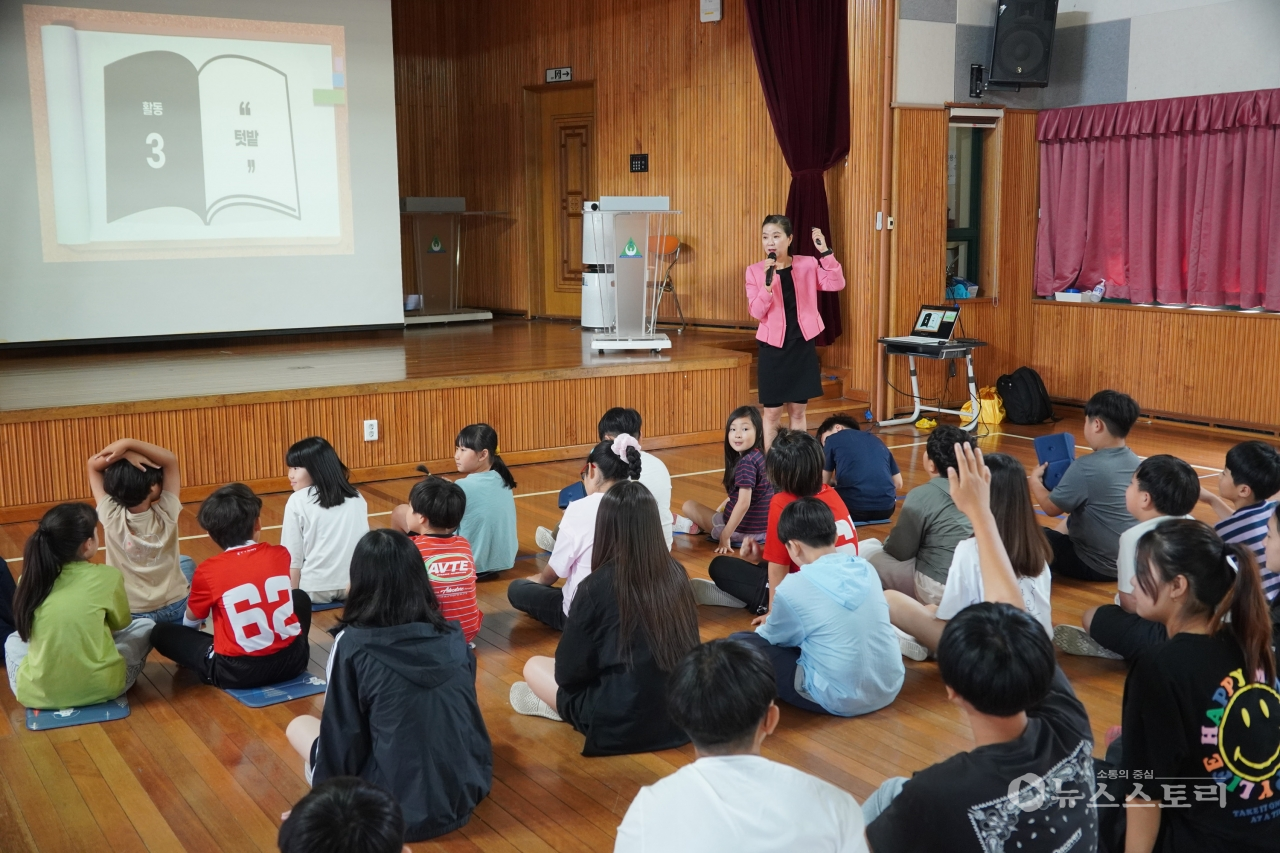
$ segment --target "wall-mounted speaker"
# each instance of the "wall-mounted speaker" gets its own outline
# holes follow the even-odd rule
[[[994,38],[987,82],[991,84],[1045,87],[1048,83],[1058,0],[1008,0],[998,4]]]

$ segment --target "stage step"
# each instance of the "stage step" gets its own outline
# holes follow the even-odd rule
[[[823,396],[811,401],[811,406],[819,400],[826,401],[839,400],[843,398],[843,384],[839,378],[824,373],[822,379]],[[759,399],[753,364],[753,374],[751,378],[750,392],[752,396],[752,401],[758,403]]]

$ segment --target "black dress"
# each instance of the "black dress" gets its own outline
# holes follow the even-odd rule
[[[819,361],[813,340],[805,340],[798,322],[795,288],[790,267],[777,271],[775,288],[781,291],[785,315],[785,335],[782,347],[775,347],[763,341],[758,341],[758,390],[761,405],[768,408],[778,407],[786,403],[804,403],[823,394]]]

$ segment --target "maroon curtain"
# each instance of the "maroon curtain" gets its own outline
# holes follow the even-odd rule
[[[1280,89],[1042,111],[1038,118],[1038,138],[1041,143],[1041,216],[1038,230],[1035,293],[1044,296],[1073,285],[1087,290],[1105,279],[1108,296],[1139,302],[1185,303],[1280,310]]]
[[[794,227],[793,254],[817,255],[810,237],[810,228],[820,227],[831,246],[832,236],[823,174],[848,154],[850,141],[849,76],[847,33],[847,3],[836,0],[745,0],[746,17],[762,89],[780,148],[793,177],[785,210]],[[831,344],[842,332],[838,293],[818,292],[818,307],[826,328],[815,341],[819,345]]]

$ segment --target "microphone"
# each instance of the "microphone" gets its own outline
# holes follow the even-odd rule
[[[774,267],[771,266],[766,269],[765,286],[769,287],[774,274]],[[776,261],[777,256],[775,252],[769,252],[768,255],[769,260]]]

